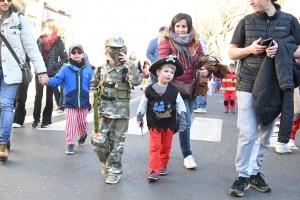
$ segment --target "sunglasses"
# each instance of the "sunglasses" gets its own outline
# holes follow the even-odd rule
[[[74,55],[76,54],[80,55],[85,52],[81,51],[73,51],[71,52],[73,56]],[[2,0],[0,0],[0,1],[1,1]]]
[[[125,47],[120,48],[116,47],[107,47],[106,50],[108,53],[113,53],[122,52],[126,54],[127,52],[127,48]]]
[[[5,2],[5,0],[0,0],[0,2]],[[12,0],[7,0],[7,2],[12,2]]]

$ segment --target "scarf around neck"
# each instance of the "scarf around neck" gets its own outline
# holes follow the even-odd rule
[[[167,28],[165,32],[165,36],[170,40],[171,47],[172,49],[180,60],[180,61],[185,68],[186,69],[187,69],[191,61],[193,56],[195,55],[197,50],[199,46],[198,35],[195,29],[192,26],[190,33],[186,34],[183,34],[179,35],[172,31],[170,27],[168,28]]]
[[[84,58],[79,62],[75,61],[71,58],[69,58],[69,60],[70,64],[71,64],[79,68],[81,68],[85,65],[85,61]]]

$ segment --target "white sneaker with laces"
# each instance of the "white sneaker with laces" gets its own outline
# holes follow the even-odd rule
[[[294,140],[290,139],[288,143],[289,144],[287,144],[290,149],[297,149],[299,148],[295,145]]]
[[[292,153],[292,152],[288,146],[287,144],[279,142],[277,142],[276,145],[275,149],[277,153],[281,154],[288,153]]]
[[[197,108],[199,109],[195,109],[194,112],[197,113],[202,113],[202,114],[206,113],[206,109],[204,108]]]
[[[197,164],[196,164],[192,155],[190,155],[185,158],[184,159],[184,166],[188,169],[192,169],[197,167]]]
[[[21,128],[22,126],[22,125],[15,123],[13,123],[12,126],[14,128]]]

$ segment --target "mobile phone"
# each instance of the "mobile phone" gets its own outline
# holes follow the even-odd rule
[[[273,41],[272,43],[273,39],[274,38],[269,38],[261,41],[261,45],[269,47],[273,46]]]

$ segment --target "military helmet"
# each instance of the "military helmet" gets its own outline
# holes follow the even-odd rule
[[[116,37],[112,37],[108,39],[106,39],[105,44],[105,48],[110,47],[118,47],[120,48],[125,46],[124,41],[121,37],[115,36]]]

